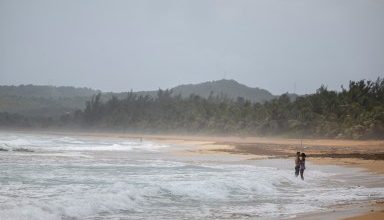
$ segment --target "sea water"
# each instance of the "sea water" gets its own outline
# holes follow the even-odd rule
[[[172,153],[182,147],[132,139],[53,135],[13,132],[0,132],[0,176],[0,219],[220,219],[291,218],[303,213],[332,210],[336,205],[365,202],[374,199],[384,199],[383,177],[364,172],[356,169],[331,166],[318,166],[308,163],[304,181],[294,177],[293,160],[245,160],[241,158],[220,155],[212,156],[182,156]]]

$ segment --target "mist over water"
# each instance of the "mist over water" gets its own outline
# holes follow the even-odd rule
[[[293,161],[280,159],[263,161],[251,160],[245,161],[235,157],[209,156],[177,156],[172,153],[178,146],[170,146],[146,141],[93,137],[86,137],[0,132],[0,147],[6,151],[0,151],[0,219],[251,219],[256,217],[273,218],[288,218],[312,211],[324,211],[331,210],[333,205],[359,202],[373,199],[384,198],[384,187],[377,187],[377,183],[382,183],[384,178],[350,168],[331,166],[317,166],[309,163],[305,174],[306,180],[302,181],[293,175]],[[369,186],[364,180],[369,179]]]

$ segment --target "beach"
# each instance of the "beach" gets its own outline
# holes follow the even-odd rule
[[[365,141],[355,140],[310,139],[265,138],[246,137],[242,138],[236,137],[201,137],[153,136],[148,138],[165,142],[189,145],[190,146],[198,146],[192,151],[194,152],[211,154],[215,152],[222,152],[249,156],[254,155],[257,157],[252,157],[247,159],[284,158],[293,158],[297,151],[305,152],[308,157],[307,159],[313,163],[325,165],[337,165],[362,168],[368,172],[372,172],[380,175],[384,175],[384,141],[380,140],[369,140]],[[384,219],[384,197],[383,200],[373,202],[366,205],[365,209],[360,210],[357,216],[345,218],[347,220],[378,220]],[[336,218],[344,219],[342,215],[337,214],[332,216]],[[347,209],[344,214],[348,215],[352,211]],[[327,217],[327,216],[321,216],[320,218]],[[314,217],[316,220],[319,216]],[[303,219],[310,218],[308,216]],[[326,214],[329,217],[330,213]]]
[[[145,138],[163,143],[181,145],[190,147],[188,149],[178,153],[187,154],[218,154],[223,153],[236,154],[246,159],[290,158],[293,158],[297,151],[305,152],[309,158],[306,159],[313,163],[323,165],[336,165],[354,167],[360,168],[379,175],[384,175],[384,140],[351,140],[317,139],[292,139],[284,138],[236,137],[226,137],[170,135],[120,134],[111,136],[117,137],[138,138]],[[375,220],[384,219],[384,197],[383,200],[373,202],[365,205],[365,209],[361,209],[358,214],[354,213],[357,216],[345,218],[349,220],[360,220],[364,219],[369,220]],[[112,135],[103,133],[98,135],[105,135],[109,136]],[[338,216],[342,220],[342,216]],[[351,212],[347,210],[346,213]]]
[[[297,151],[305,152],[311,162],[319,164],[330,164],[357,167],[363,168],[370,172],[374,172],[380,174],[384,174],[384,140],[350,140],[328,139],[300,139],[267,137],[253,137],[219,136],[187,135],[170,135],[123,133],[94,132],[90,133],[86,132],[78,133],[64,132],[70,134],[96,137],[144,139],[155,141],[160,143],[164,143],[185,146],[189,148],[178,153],[192,153],[209,154],[226,153],[240,155],[245,155],[246,157],[263,158],[287,158],[294,157]]]
[[[121,177],[113,177],[118,184],[113,184],[108,188],[102,189],[105,194],[102,198],[110,198],[115,190],[135,199],[129,202],[135,206],[144,202],[144,208],[147,201],[140,201],[156,192],[161,201],[174,205],[179,209],[180,205],[172,200],[192,198],[191,205],[196,201],[209,204],[214,201],[222,206],[210,207],[209,212],[200,210],[198,215],[203,218],[229,218],[248,219],[258,215],[279,219],[272,212],[280,212],[281,217],[296,219],[383,219],[383,196],[378,195],[368,200],[361,198],[371,187],[380,191],[384,187],[382,182],[383,168],[383,141],[326,140],[246,137],[225,137],[174,135],[158,135],[94,132],[62,132],[46,131],[32,132],[20,131],[5,135],[9,140],[3,144],[10,152],[2,152],[5,156],[10,157],[10,162],[3,157],[5,167],[17,160],[21,164],[31,164],[27,158],[33,158],[38,163],[56,167],[55,163],[64,163],[60,169],[66,171],[69,162],[64,161],[76,161],[76,170],[81,168],[83,175],[91,177],[83,184],[94,181],[92,164],[103,170],[107,169],[116,173],[127,172],[120,167],[128,166],[132,169],[137,167],[151,173],[158,168],[161,175],[154,173],[149,176],[140,177],[140,181],[124,185],[132,180]],[[284,188],[301,191],[307,187],[324,196],[319,200],[320,207],[316,208],[316,202],[308,198],[308,213],[304,210],[293,211],[279,200],[280,196],[289,197],[294,195],[280,190]],[[295,180],[289,172],[296,150],[307,153],[308,169],[305,174],[308,178],[304,181]],[[130,185],[144,184],[144,178],[153,181],[158,178],[164,178],[168,183],[157,189],[158,185],[145,185],[146,191],[132,195],[124,190]],[[80,216],[87,216],[100,209],[109,212],[109,202],[88,206],[88,212],[78,210],[72,207],[79,214],[72,216],[75,220]],[[260,184],[254,181],[261,176],[283,188],[276,188],[267,181]],[[259,187],[263,187],[275,195],[270,202]],[[47,203],[58,208],[71,197],[57,197],[63,203]],[[117,197],[116,204],[124,211],[127,207],[117,202],[127,202],[125,197]],[[53,178],[48,183],[60,181],[52,173],[56,168],[45,173]],[[173,192],[177,197],[164,195],[163,187]],[[26,152],[18,152],[9,148],[21,145]],[[202,183],[196,182],[195,175],[205,178],[209,181]],[[335,192],[326,188],[327,184],[342,188]],[[68,210],[63,212],[57,209],[55,214],[71,216]],[[226,214],[219,210],[227,206],[233,209]],[[265,201],[256,209],[252,203],[260,200]],[[35,202],[33,191],[24,194],[31,197],[30,201]],[[185,218],[191,218],[190,210],[184,209]],[[329,173],[336,172],[329,177],[340,179],[338,181],[327,180]],[[25,171],[20,168],[13,171],[25,176]],[[70,184],[70,190],[80,193],[79,189]],[[334,208],[328,209],[326,203],[337,204]],[[11,180],[18,184],[32,180]],[[232,205],[227,203],[228,198],[238,202]],[[140,218],[140,212],[136,209],[131,212]],[[255,194],[257,197],[247,199],[246,194]],[[170,175],[168,168],[181,175]],[[82,202],[84,198],[78,197],[73,202]],[[65,176],[70,175],[65,171],[56,175]],[[135,161],[125,159],[135,155]],[[141,176],[140,172],[126,175]],[[125,213],[117,212],[116,216],[124,216]],[[149,167],[141,162],[149,160]],[[62,146],[51,151],[51,146]],[[94,184],[105,180],[97,178]],[[334,199],[330,193],[339,193]],[[229,182],[233,182],[233,186],[227,189]],[[267,173],[274,173],[275,177],[268,176]],[[369,188],[360,190],[360,185]],[[296,181],[299,186],[304,188],[295,188]],[[89,192],[97,193],[92,187]],[[276,201],[281,207],[275,207]],[[23,183],[18,188],[23,190]],[[316,192],[307,191],[308,195]],[[19,205],[26,205],[21,200]],[[165,214],[159,211],[160,217]],[[156,208],[163,211],[162,206]],[[8,214],[16,214],[11,210]],[[237,188],[232,193],[232,187]],[[204,197],[196,196],[202,193]],[[103,178],[112,178],[110,175]],[[81,181],[76,178],[74,182]],[[9,183],[4,183],[6,188]],[[187,180],[179,181],[187,177]],[[317,177],[321,183],[317,182]]]

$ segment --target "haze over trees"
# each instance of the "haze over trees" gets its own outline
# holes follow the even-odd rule
[[[73,111],[77,109],[81,109],[85,107],[85,102],[100,91],[94,90],[87,88],[63,87],[46,86],[24,85],[18,86],[0,86],[0,112],[5,112],[13,114],[17,113],[25,116],[34,117],[56,117]]]
[[[62,115],[85,107],[85,102],[91,99],[91,97],[102,91],[86,88],[64,87],[25,85],[18,86],[0,86],[0,112],[16,113],[28,116],[42,116],[57,117]],[[241,84],[233,80],[220,80],[196,84],[182,85],[172,88],[173,96],[180,95],[185,98],[192,94],[195,94],[206,98],[210,95],[217,95],[231,99],[235,99],[238,97],[242,97],[253,102],[263,102],[272,99],[276,97],[266,90],[258,88],[251,88]],[[106,101],[114,96],[120,99],[125,98],[129,92],[114,93],[110,92],[102,92],[101,100]],[[147,95],[153,98],[157,98],[157,91],[143,91],[139,92],[134,92],[134,94],[145,96]]]
[[[234,99],[211,92],[206,98],[192,93],[188,96],[174,95],[172,90],[158,90],[156,96],[131,92],[126,94],[125,98],[119,98],[113,95],[108,99],[103,100],[101,92],[95,95],[87,102],[83,110],[78,110],[73,113],[62,115],[58,120],[45,118],[33,119],[16,115],[0,115],[0,122],[3,123],[32,126],[36,124],[46,126],[67,126],[89,129],[110,129],[123,131],[162,132],[175,132],[196,133],[246,135],[280,135],[296,137],[347,138],[359,139],[378,138],[384,138],[384,79],[379,78],[375,81],[351,81],[348,87],[339,92],[335,91],[329,91],[325,86],[321,86],[314,94],[297,97],[293,100],[287,93],[276,98],[260,103],[251,101],[241,97]]]

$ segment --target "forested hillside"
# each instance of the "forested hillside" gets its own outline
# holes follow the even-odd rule
[[[251,88],[239,83],[234,80],[227,80],[223,79],[223,80],[214,81],[197,84],[191,84],[178,86],[172,89],[172,94],[179,95],[184,98],[188,97],[192,94],[197,95],[203,98],[207,98],[210,96],[216,96],[225,97],[229,99],[236,100],[238,96],[255,103],[260,103],[274,99],[276,96],[272,95],[269,91],[263,89],[257,88]]]
[[[180,96],[172,96],[172,90],[159,90],[155,99],[149,96],[142,96],[132,93],[122,100],[112,98],[106,102],[101,101],[100,94],[93,97],[87,104],[85,110],[65,120],[72,121],[81,121],[85,127],[98,128],[110,128],[128,130],[160,131],[179,132],[179,131],[197,133],[195,132],[234,134],[261,135],[286,135],[298,137],[305,136],[316,137],[361,139],[368,138],[384,138],[384,79],[379,79],[375,81],[351,81],[348,87],[340,92],[330,91],[324,86],[320,87],[314,94],[298,97],[295,101],[291,101],[288,95],[283,95],[276,99],[263,103],[252,103],[240,97],[235,101],[225,99],[219,96],[212,96],[205,98],[195,95],[190,95],[187,99]]]
[[[0,112],[15,113],[27,116],[47,116],[56,117],[66,113],[75,111],[84,108],[86,102],[94,95],[101,91],[85,88],[65,87],[45,86],[21,85],[19,86],[0,86]],[[192,94],[207,98],[210,96],[221,96],[222,98],[235,99],[238,97],[242,97],[253,102],[262,102],[276,98],[272,94],[265,90],[257,88],[251,88],[241,84],[233,80],[220,80],[196,84],[183,85],[170,89],[173,91],[172,96],[180,95],[185,98]],[[128,92],[115,93],[111,92],[101,94],[101,100],[106,101],[114,96],[120,99],[125,98],[128,94]],[[134,92],[134,94],[156,98],[157,96],[157,91],[143,91],[139,92]]]
[[[87,129],[109,129],[125,131],[158,132],[187,132],[192,133],[244,135],[281,135],[295,137],[348,138],[356,139],[384,138],[384,80],[379,78],[375,81],[351,81],[348,87],[339,92],[329,90],[322,85],[314,94],[297,97],[294,101],[286,94],[272,100],[261,103],[253,103],[241,97],[233,100],[220,95],[211,95],[206,98],[193,94],[187,97],[179,95],[173,95],[173,90],[159,90],[155,98],[149,95],[141,95],[131,92],[126,94],[125,98],[120,99],[114,96],[107,100],[103,100],[101,93],[93,96],[85,105],[85,109],[63,114],[58,120],[47,117],[27,117],[16,114],[4,113],[0,114],[0,125],[7,126],[54,127],[73,127]]]
[[[0,86],[0,97],[8,96],[15,97],[31,97],[35,98],[56,99],[64,98],[83,97],[90,97],[95,94],[99,92],[99,91],[88,88],[79,88],[67,86],[55,87],[57,86],[47,86],[25,85],[20,85],[18,86]]]
[[[45,86],[22,85],[18,86],[0,86],[0,112],[5,112],[13,114],[17,113],[26,116],[40,116],[57,117],[77,109],[81,109],[85,107],[85,102],[100,91],[93,90],[88,88],[62,87]]]

